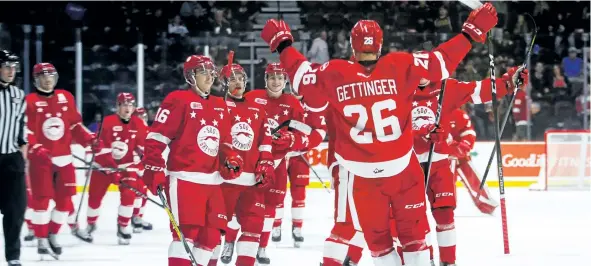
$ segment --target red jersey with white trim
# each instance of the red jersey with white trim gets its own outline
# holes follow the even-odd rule
[[[76,108],[74,96],[69,92],[62,89],[56,89],[51,96],[45,96],[35,92],[26,96],[26,109],[25,113],[27,119],[26,128],[29,147],[40,145],[51,152],[52,162],[59,166],[64,166],[72,162],[71,149],[70,145],[74,141],[84,146],[89,146],[94,136],[82,123],[82,119]]]
[[[237,179],[224,181],[224,182],[240,185],[251,186],[256,184],[254,172],[256,168],[258,161],[262,159],[272,160],[272,144],[271,137],[265,133],[267,129],[265,126],[267,119],[265,111],[260,105],[245,99],[237,100],[227,96],[226,102],[228,110],[230,114],[232,142],[234,150],[243,158],[244,162],[241,175]]]
[[[450,114],[468,101],[476,104],[480,104],[488,102],[492,100],[491,82],[489,78],[480,81],[464,82],[449,78],[446,82],[445,94],[442,106],[440,125],[446,132],[450,132]],[[423,89],[418,89],[412,101],[412,123],[413,130],[417,130],[426,125],[435,123],[435,118],[437,110],[438,99],[441,88],[441,82],[432,82]],[[419,134],[414,134],[414,149],[418,157],[420,162],[427,162],[430,145],[429,141]],[[449,153],[449,145],[436,145],[432,160],[434,162],[447,158]],[[496,79],[497,94],[497,98],[501,98],[509,92],[504,81]],[[449,135],[448,144],[453,140]]]
[[[108,116],[103,119],[101,138],[106,147],[111,147],[111,154],[116,163],[121,167],[125,167],[134,162],[134,153],[143,154],[144,148],[144,144],[147,134],[147,127],[144,121],[140,118],[136,116],[131,116],[128,122],[124,123],[116,113]]]
[[[258,89],[249,92],[244,96],[246,100],[260,106],[265,110],[267,118],[266,129],[266,134],[271,138],[271,132],[284,122],[288,120],[292,120],[303,121],[304,110],[302,106],[295,96],[291,94],[283,94],[277,98],[270,98],[265,89]],[[287,152],[273,151],[273,159],[276,160],[284,158]],[[288,130],[286,128],[281,130]]]
[[[145,143],[144,164],[158,166],[165,166],[165,160],[162,154],[168,145],[170,150],[166,164],[169,175],[185,181],[202,184],[221,184],[223,180],[219,173],[220,163],[220,145],[232,146],[231,127],[230,117],[224,99],[218,97],[210,96],[205,98],[200,96],[192,90],[179,90],[169,93],[162,103],[147,136]]]
[[[521,90],[516,91],[516,96],[512,111],[513,116],[515,121],[516,126],[522,125],[526,125],[528,124],[527,117],[528,111],[529,113],[526,95],[525,91]]]
[[[337,59],[321,65],[308,62],[306,58],[293,47],[289,47],[283,50],[280,56],[281,63],[288,72],[294,91],[303,96],[304,103],[313,108],[323,108],[329,102],[329,108],[334,109],[333,123],[336,125],[335,136],[335,157],[349,172],[362,177],[377,178],[394,176],[403,171],[409,164],[413,151],[413,141],[411,121],[412,98],[421,78],[436,80],[448,78],[471,48],[470,40],[460,34],[430,52],[412,54],[408,53],[390,53],[380,58],[371,69],[355,62]]]
[[[476,138],[476,133],[472,125],[471,120],[469,116],[466,112],[461,109],[456,109],[449,114],[450,133],[454,141],[459,142],[463,142],[469,145],[473,150]]]

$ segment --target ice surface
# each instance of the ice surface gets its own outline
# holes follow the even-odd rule
[[[458,266],[524,266],[561,265],[568,266],[591,265],[591,192],[567,192],[563,191],[541,192],[534,192],[523,189],[506,189],[511,255],[503,255],[502,234],[499,210],[494,216],[481,215],[471,202],[465,189],[459,187],[456,226],[458,233]],[[60,233],[61,241],[64,247],[64,252],[59,261],[40,261],[34,247],[23,247],[22,256],[23,265],[104,266],[125,266],[166,265],[168,244],[171,239],[165,212],[150,203],[144,218],[154,224],[155,230],[133,235],[130,246],[118,246],[116,236],[116,218],[118,199],[118,192],[108,193],[103,203],[102,214],[99,220],[94,244],[83,243],[70,235],[70,230],[65,226]],[[332,206],[333,196],[322,189],[310,189],[308,193],[304,227],[305,244],[299,249],[293,248],[290,231],[290,212],[286,209],[283,230],[283,241],[277,246],[269,244],[268,253],[274,266],[317,266],[321,260],[323,243],[332,226]],[[359,265],[373,265],[367,251]],[[498,196],[498,191],[492,190],[493,195]],[[0,256],[4,258],[4,252],[2,248]],[[85,217],[84,210],[81,217]]]

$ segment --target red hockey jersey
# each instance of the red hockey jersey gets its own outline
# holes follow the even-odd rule
[[[173,177],[190,182],[202,184],[221,184],[223,180],[219,173],[220,163],[220,145],[232,146],[230,116],[227,109],[226,104],[222,98],[212,96],[205,98],[190,90],[180,90],[169,93],[160,106],[145,142],[145,151],[143,161],[145,165],[162,166],[166,164],[162,154],[168,145],[170,150],[166,163],[168,174]]]
[[[480,104],[488,102],[492,100],[491,84],[490,78],[479,81],[465,82],[461,82],[451,78],[446,81],[445,93],[441,112],[440,127],[444,128],[446,132],[450,132],[450,114],[464,104],[469,101],[475,104]],[[413,130],[417,130],[426,125],[435,123],[435,119],[437,108],[438,98],[441,88],[441,82],[432,82],[423,89],[418,89],[412,101],[412,124]],[[420,162],[427,162],[430,144],[423,136],[415,133],[414,142],[414,148]],[[436,145],[432,160],[434,162],[448,158],[449,149],[449,145]],[[501,79],[496,79],[497,94],[497,98],[501,98],[509,92],[507,86]],[[449,142],[453,141],[450,135]]]
[[[26,96],[27,137],[30,147],[41,145],[51,152],[52,162],[57,166],[62,167],[71,163],[73,159],[70,146],[74,141],[83,146],[89,146],[95,136],[82,123],[81,117],[76,108],[74,96],[69,92],[61,89],[56,89],[51,96],[46,96],[36,93],[32,93]],[[108,149],[104,149],[95,155],[101,155],[110,151]]]
[[[267,115],[266,134],[271,137],[271,132],[284,122],[290,120],[303,121],[304,114],[304,110],[302,106],[295,96],[290,94],[283,94],[277,98],[270,98],[265,90],[254,90],[244,95],[246,100],[262,107],[265,111]],[[286,155],[287,151],[281,151],[273,150],[273,159],[278,160],[283,159]]]
[[[147,134],[147,126],[143,120],[136,116],[131,116],[129,122],[124,123],[116,113],[108,116],[103,119],[101,138],[105,146],[111,148],[111,155],[119,167],[124,168],[134,163],[134,153],[141,155],[144,151],[144,144]]]
[[[342,60],[332,60],[322,65],[312,64],[292,46],[283,50],[280,56],[281,63],[288,72],[294,91],[303,96],[307,105],[313,108],[321,109],[329,102],[330,109],[334,109],[333,122],[336,126],[335,158],[349,171],[356,175],[369,178],[389,177],[396,175],[405,169],[413,156],[412,143],[412,128],[410,118],[412,97],[421,78],[436,80],[447,79],[471,48],[470,42],[464,35],[458,35],[430,52],[410,54],[406,53],[390,53],[380,58],[372,70],[352,61]]]
[[[245,99],[241,100],[232,99],[231,97],[227,97],[226,102],[228,110],[230,114],[231,126],[232,144],[235,151],[243,158],[244,162],[241,175],[237,179],[224,181],[226,182],[239,185],[250,186],[257,184],[254,172],[260,159],[272,160],[272,145],[271,136],[266,133],[267,117],[265,111],[260,105]]]
[[[516,94],[516,96],[512,112],[515,122],[516,126],[523,125],[527,125],[528,123],[528,115],[529,109],[528,111],[527,96],[524,90],[518,90]]]
[[[461,109],[456,109],[449,114],[449,120],[450,130],[449,132],[454,141],[459,142],[463,142],[469,145],[472,150],[476,139],[476,133],[472,125],[471,120],[468,114]]]
[[[300,132],[303,136],[302,140],[306,143],[306,148],[300,151],[293,151],[288,153],[286,157],[292,157],[301,155],[306,153],[310,150],[318,146],[325,138],[327,133],[326,110],[327,105],[319,109],[310,107],[303,103],[302,106],[304,110],[303,118],[300,122],[304,123],[302,125],[294,127],[301,131]]]

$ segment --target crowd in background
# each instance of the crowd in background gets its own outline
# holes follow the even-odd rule
[[[227,51],[239,49],[240,42],[248,42],[257,16],[266,3],[249,1],[233,2],[200,1],[170,2],[85,2],[81,4],[84,12],[83,22],[76,22],[64,10],[67,3],[42,3],[22,11],[23,15],[52,17],[38,22],[44,26],[43,41],[43,60],[55,63],[60,75],[59,86],[74,92],[75,84],[74,27],[81,26],[84,51],[83,85],[85,92],[85,121],[89,123],[98,118],[96,109],[100,108],[105,112],[112,111],[116,94],[121,91],[136,92],[137,44],[140,38],[144,44],[145,62],[145,103],[151,121],[160,102],[168,92],[186,86],[182,72],[182,63],[189,54],[208,54],[220,67],[226,63]],[[584,97],[585,82],[583,74],[588,63],[583,62],[585,47],[589,47],[589,2],[579,1],[563,4],[559,2],[494,2],[500,21],[493,31],[494,52],[498,75],[504,73],[508,67],[523,64],[533,28],[532,20],[524,14],[530,13],[537,23],[538,33],[530,61],[531,80],[528,92],[530,99],[526,112],[530,113],[531,139],[542,140],[545,128],[580,129],[589,117],[589,99]],[[313,62],[323,63],[332,58],[350,59],[351,51],[348,34],[354,23],[364,18],[377,20],[385,31],[383,52],[429,50],[458,33],[469,11],[456,1],[431,2],[421,1],[368,2],[338,1],[299,1],[303,29],[298,30],[298,36],[313,36],[304,42],[307,57]],[[475,45],[455,74],[455,78],[468,81],[484,79],[489,75],[488,45]],[[490,106],[470,106],[469,111],[480,140],[494,138]],[[19,23],[15,21],[0,24],[0,46],[18,52],[22,50],[24,34]],[[268,61],[262,58],[249,78],[259,89],[264,86],[264,67]],[[518,135],[512,120],[504,135],[505,139],[527,139],[523,132]],[[502,111],[508,107],[505,99]],[[214,89],[220,91],[219,82]]]

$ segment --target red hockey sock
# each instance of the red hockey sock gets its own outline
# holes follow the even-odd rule
[[[440,257],[441,262],[451,263],[455,263],[456,257],[456,235],[454,219],[454,215],[453,208],[437,208],[432,211],[433,215],[437,224],[436,231],[439,249]]]
[[[258,252],[259,242],[259,237],[254,236],[253,234],[243,233],[238,241],[236,245],[236,251],[238,255],[236,262],[236,266],[251,266],[255,265],[257,252]]]
[[[235,229],[227,228],[226,231],[225,238],[225,242],[228,243],[232,243],[236,241],[239,230],[240,229]]]

